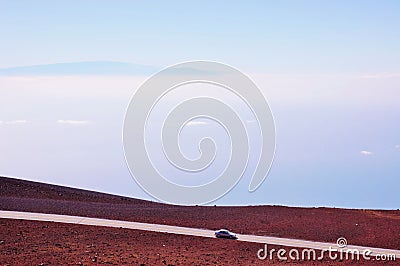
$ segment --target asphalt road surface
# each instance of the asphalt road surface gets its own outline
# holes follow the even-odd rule
[[[194,236],[201,237],[215,238],[213,230],[201,229],[166,225],[135,222],[83,217],[52,214],[37,213],[8,211],[0,211],[0,218],[37,221],[55,222],[107,227],[124,228],[138,230]],[[296,248],[300,248],[320,250],[326,250],[339,249],[338,245],[335,243],[328,243],[293,239],[263,236],[237,234],[239,241],[258,243],[273,245],[286,246]],[[395,256],[396,258],[400,258],[400,250],[394,250],[360,246],[348,245],[340,249],[345,253],[345,251],[358,250],[361,255],[367,250],[370,251],[369,256],[380,256],[384,255]]]

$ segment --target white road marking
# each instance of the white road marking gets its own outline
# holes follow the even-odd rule
[[[0,210],[0,218],[36,221],[54,222],[98,226],[132,229],[139,230],[184,235],[214,238],[214,231],[210,230],[185,227],[166,225],[135,222],[85,217],[38,213],[10,211],[4,211]],[[239,241],[258,243],[273,245],[286,246],[296,248],[301,248],[321,250],[338,249],[336,243],[330,243],[293,239],[273,237],[251,235],[237,234]],[[371,255],[394,255],[398,258],[400,258],[400,250],[396,250],[359,246],[349,245],[342,249],[344,251],[358,249],[361,255],[364,250],[372,251]]]

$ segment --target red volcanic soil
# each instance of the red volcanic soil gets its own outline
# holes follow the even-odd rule
[[[168,234],[125,229],[66,224],[46,222],[40,222],[0,219],[0,231],[1,235],[0,248],[0,265],[96,265],[100,264],[115,265],[284,265],[319,265],[323,264],[334,265],[377,265],[377,261],[354,260],[332,261],[326,256],[322,261],[279,261],[276,256],[271,259],[259,260],[256,254],[264,245],[230,240],[216,239],[186,236],[179,236]],[[396,261],[388,261],[383,265],[396,265]],[[283,248],[275,246],[269,246],[267,250]],[[288,252],[290,248],[284,247]]]
[[[88,191],[15,179],[0,177],[0,209],[84,216],[212,229],[228,228],[235,232],[242,233],[302,239],[328,242],[335,242],[338,237],[345,237],[349,244],[396,249],[400,249],[400,211],[355,210],[328,208],[297,208],[277,206],[222,207],[204,206],[196,206],[186,207],[169,205]],[[261,261],[256,258],[257,251],[263,245],[243,242],[137,231],[124,229],[27,221],[0,219],[0,265],[24,265],[95,264],[103,263],[112,264],[181,265],[229,265],[236,264],[247,265],[258,264],[262,265],[288,263],[275,260]],[[329,265],[360,264],[376,265],[376,261],[338,262],[329,261]],[[293,263],[312,264],[310,261]]]

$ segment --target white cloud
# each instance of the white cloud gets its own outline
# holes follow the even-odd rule
[[[400,145],[395,145],[396,150],[397,149],[400,149]]]
[[[0,124],[10,124],[8,125],[15,124],[25,124],[29,122],[26,120],[13,120],[11,121],[0,121]]]
[[[188,126],[206,125],[208,125],[208,122],[202,121],[191,121],[186,124]]]
[[[368,151],[362,150],[364,151],[360,151],[360,154],[368,156],[372,155],[374,154],[370,151]]]
[[[62,124],[78,125],[83,125],[88,123],[90,121],[82,120],[58,120],[57,123]]]

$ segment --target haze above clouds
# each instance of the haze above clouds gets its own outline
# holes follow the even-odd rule
[[[224,1],[203,3],[161,2],[133,2],[115,3],[51,1],[3,1],[0,13],[0,59],[0,174],[148,199],[153,199],[143,192],[130,176],[125,163],[122,145],[122,125],[126,108],[136,89],[150,76],[166,66],[189,60],[210,60],[230,64],[250,76],[266,96],[275,117],[277,136],[276,159],[265,182],[255,193],[247,193],[250,175],[246,173],[241,183],[215,204],[275,204],[301,206],[328,206],[366,208],[398,208],[400,197],[398,191],[400,164],[400,51],[400,4],[396,1],[375,2],[369,1],[302,2],[269,2],[235,3]],[[214,134],[221,142],[221,154],[229,151],[222,131],[209,121],[199,119],[189,123],[181,140],[185,142],[185,154],[194,157],[198,154],[197,142],[190,142],[190,136]],[[256,132],[257,123],[249,117],[246,124],[251,132]],[[240,107],[236,100],[227,100],[233,107]],[[222,170],[219,164],[215,172]]]

